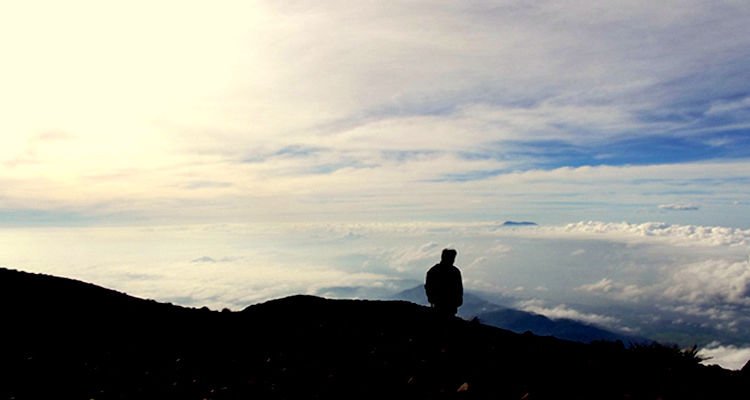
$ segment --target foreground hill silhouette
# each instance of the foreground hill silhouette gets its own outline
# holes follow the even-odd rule
[[[70,398],[91,399],[241,399],[254,398],[287,399],[343,398],[354,399],[412,398],[543,399],[747,399],[750,392],[748,373],[698,365],[693,353],[660,346],[638,346],[628,349],[616,342],[585,344],[516,333],[458,319],[443,320],[424,307],[403,301],[330,300],[309,296],[295,296],[252,306],[238,313],[185,308],[141,299],[74,280],[0,269],[0,319],[2,323],[2,345],[0,352],[0,399]]]

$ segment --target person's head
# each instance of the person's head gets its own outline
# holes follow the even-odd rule
[[[454,249],[443,249],[441,256],[441,263],[444,264],[452,265],[455,261],[455,259],[457,255],[457,251]]]

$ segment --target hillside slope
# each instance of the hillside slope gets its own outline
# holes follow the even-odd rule
[[[0,398],[163,399],[315,398],[380,399],[390,397],[430,398],[553,399],[569,398],[594,399],[648,398],[685,399],[748,398],[748,380],[745,374],[699,365],[691,355],[669,348],[653,346],[626,349],[615,343],[584,344],[515,333],[458,319],[441,319],[422,306],[402,301],[329,300],[310,296],[295,296],[252,306],[240,312],[218,312],[184,308],[140,299],[73,280],[0,269],[0,318],[4,326],[0,359]]]

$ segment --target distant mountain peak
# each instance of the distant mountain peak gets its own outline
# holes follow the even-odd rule
[[[506,227],[525,226],[538,226],[538,224],[534,222],[528,221],[514,221],[508,220],[503,223],[502,226]]]

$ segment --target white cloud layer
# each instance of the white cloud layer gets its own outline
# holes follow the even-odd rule
[[[726,369],[737,370],[741,369],[750,359],[750,347],[724,346],[717,342],[713,342],[699,351],[698,355],[705,358],[702,364],[711,365],[718,365]]]
[[[599,281],[591,284],[585,284],[575,288],[575,290],[597,294],[597,293],[623,300],[634,301],[639,300],[642,296],[646,294],[646,290],[634,284],[623,284],[614,282],[608,278],[604,278]]]
[[[568,319],[580,321],[604,327],[614,327],[619,322],[616,318],[609,316],[592,313],[585,313],[574,309],[564,304],[560,304],[553,307],[546,306],[543,301],[536,299],[521,301],[516,305],[519,309],[530,312],[546,316],[552,319]]]
[[[543,228],[547,233],[570,236],[578,235],[592,237],[598,237],[611,240],[662,240],[671,244],[685,246],[697,245],[742,247],[750,245],[750,229],[745,229],[717,226],[703,226],[670,224],[658,222],[636,223],[630,223],[624,222],[616,223],[593,221],[584,221],[560,227]]]
[[[750,260],[739,262],[734,262],[726,260],[708,260],[675,269],[668,287],[664,293],[665,297],[686,303],[715,304],[732,304],[750,306]]]

